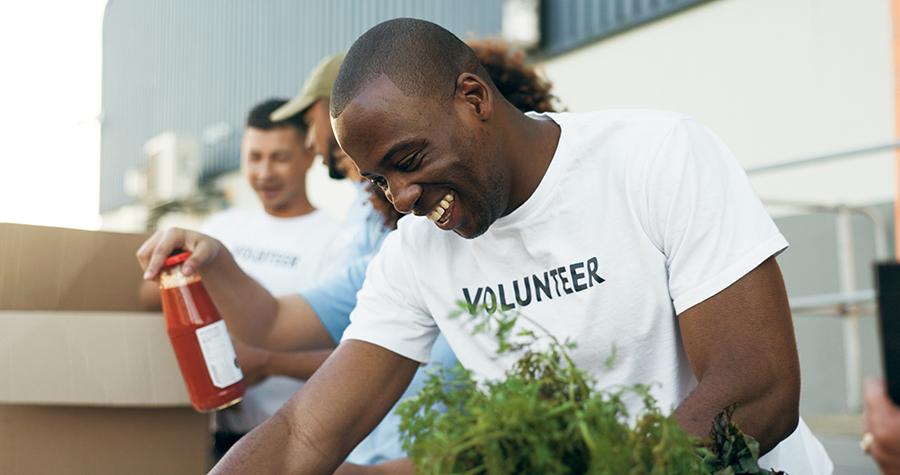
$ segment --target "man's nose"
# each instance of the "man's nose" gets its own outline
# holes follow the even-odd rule
[[[420,185],[403,180],[392,180],[389,184],[389,188],[386,194],[389,196],[396,210],[401,213],[406,214],[412,213],[415,209],[416,204],[422,194],[422,189]]]
[[[258,176],[263,179],[270,177],[273,173],[273,161],[269,159],[264,159],[259,162],[255,168],[255,171]]]

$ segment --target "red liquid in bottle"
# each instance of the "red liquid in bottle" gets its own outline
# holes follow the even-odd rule
[[[168,333],[192,403],[196,410],[206,412],[230,406],[240,401],[245,389],[240,370],[225,324],[197,275],[186,277],[180,273],[180,265],[186,258],[183,253],[169,258],[165,263],[172,266],[164,269],[160,278],[161,295]]]

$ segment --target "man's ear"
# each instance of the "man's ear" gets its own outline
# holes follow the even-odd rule
[[[493,112],[493,97],[492,90],[484,80],[478,76],[472,73],[464,72],[458,76],[456,83],[456,91],[455,98],[463,103],[465,107],[471,111],[479,120],[484,121],[489,119]]]

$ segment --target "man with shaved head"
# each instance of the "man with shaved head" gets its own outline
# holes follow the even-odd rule
[[[383,189],[398,211],[419,216],[401,220],[367,270],[367,278],[339,347],[308,383],[275,416],[240,441],[214,469],[214,473],[331,473],[360,439],[376,425],[401,394],[418,366],[426,361],[437,334],[442,331],[461,363],[482,379],[501,378],[515,357],[496,357],[497,342],[485,335],[473,336],[470,320],[448,318],[462,300],[471,312],[520,311],[562,340],[574,340],[573,360],[605,386],[654,382],[653,394],[691,434],[706,435],[715,415],[735,403],[737,424],[760,441],[764,464],[795,474],[831,472],[830,460],[798,415],[800,369],[783,280],[774,257],[788,245],[754,194],[736,160],[716,136],[686,116],[656,111],[610,111],[585,114],[522,114],[502,97],[468,47],[445,29],[422,20],[398,19],[378,24],[358,39],[347,54],[332,91],[330,110],[337,141],[366,177]],[[617,364],[609,371],[603,364],[614,350]]]

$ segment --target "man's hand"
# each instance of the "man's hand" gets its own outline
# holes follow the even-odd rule
[[[403,393],[418,367],[418,363],[374,344],[350,339],[342,343],[314,376],[272,417],[245,436],[228,452],[212,470],[212,474],[312,474],[333,473],[348,454],[381,420]]]
[[[678,317],[685,350],[699,384],[675,411],[676,420],[692,435],[703,437],[708,435],[714,417],[729,405],[736,404],[735,421],[741,429],[759,441],[761,453],[766,453],[794,431],[799,420],[799,363],[790,311],[782,277],[775,258],[771,257],[721,292],[681,313]]]
[[[261,383],[270,375],[269,370],[269,363],[272,357],[272,352],[249,345],[236,338],[231,338],[243,376],[244,381],[247,386],[252,386]]]
[[[300,295],[294,294],[276,298],[251,277],[243,271],[222,243],[211,237],[197,232],[176,228],[163,231],[157,231],[141,246],[136,255],[141,267],[145,270],[144,280],[153,280],[157,277],[166,258],[176,249],[190,250],[193,254],[182,266],[182,272],[187,275],[197,272],[202,274],[204,286],[233,334],[244,342],[262,348],[277,350],[324,349],[335,347],[331,337],[311,307]]]
[[[196,232],[178,228],[171,228],[166,230],[160,230],[154,233],[137,251],[136,256],[144,272],[143,276],[145,280],[155,279],[159,273],[165,260],[175,249],[181,249],[192,252],[192,256],[182,265],[182,274],[189,275],[201,269],[218,256],[223,247],[220,242],[209,236]]]
[[[888,397],[883,380],[867,380],[864,388],[865,402],[865,422],[866,432],[871,434],[873,439],[868,448],[868,452],[878,464],[883,473],[887,475],[900,474],[900,410]]]

